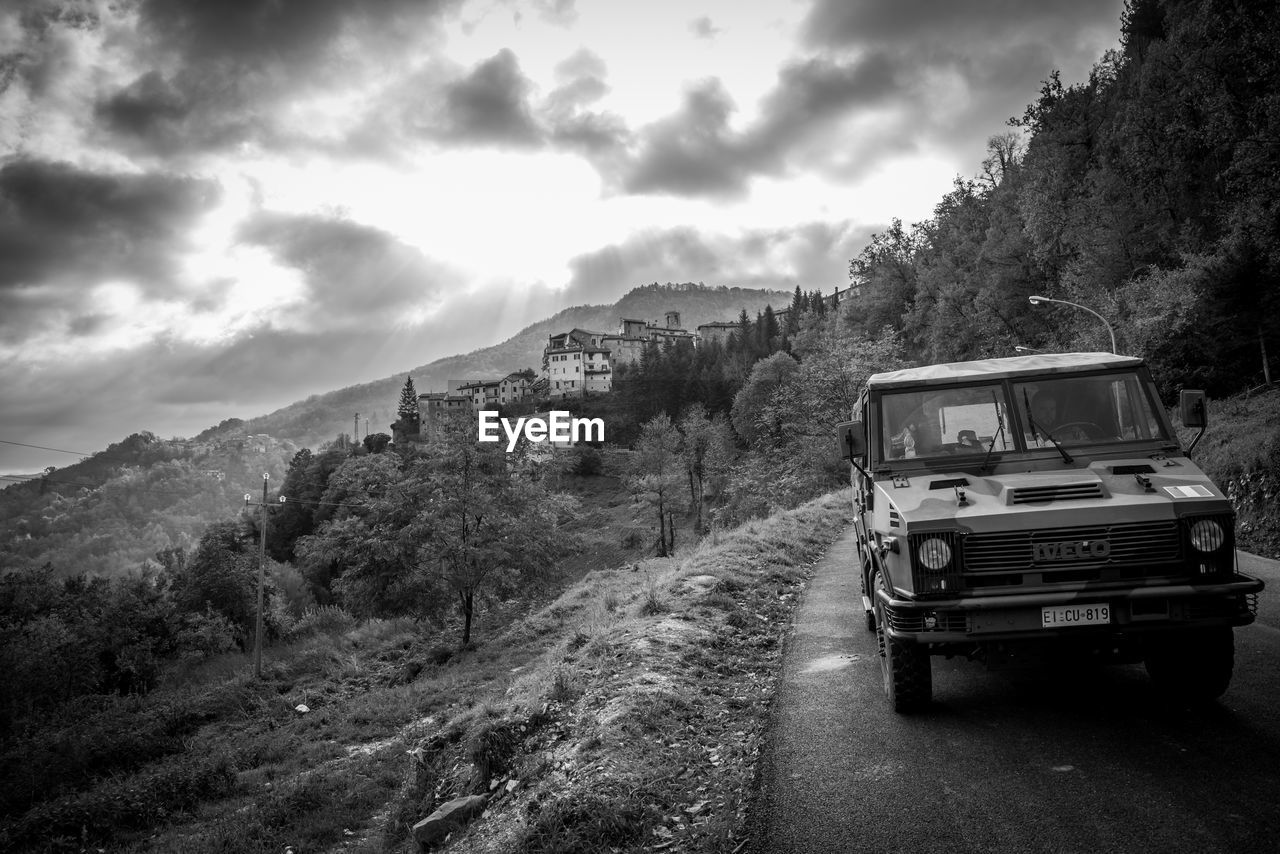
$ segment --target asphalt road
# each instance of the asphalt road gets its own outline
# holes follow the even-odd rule
[[[751,812],[752,838],[748,850],[758,852],[1090,852],[1267,852],[1280,848],[1280,564],[1241,553],[1241,570],[1267,579],[1256,624],[1236,630],[1236,667],[1232,686],[1216,706],[1199,711],[1165,709],[1153,697],[1142,665],[1016,675],[989,671],[977,663],[933,658],[935,706],[923,716],[894,715],[884,698],[874,635],[864,630],[851,529],[830,549],[805,594],[787,650],[760,773],[760,788]]]

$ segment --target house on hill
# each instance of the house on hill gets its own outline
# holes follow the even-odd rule
[[[499,390],[498,401],[500,405],[504,405],[522,401],[528,397],[533,380],[528,374],[521,372],[513,372],[499,381]]]
[[[610,336],[600,333],[576,328],[568,332],[549,336],[548,346],[544,350],[543,364],[544,376],[548,382],[548,397],[553,400],[569,397],[580,397],[584,394],[609,391],[612,386],[612,373],[611,350],[600,342]]]
[[[713,323],[702,324],[697,327],[697,333],[700,343],[708,343],[712,341],[717,341],[723,344],[727,343],[730,336],[739,328],[739,324],[735,322],[711,322]]]
[[[696,346],[698,335],[681,328],[679,312],[671,311],[665,314],[665,325],[659,326],[656,322],[621,318],[617,333],[596,332],[579,328],[549,336],[543,357],[543,376],[548,382],[550,399],[560,399],[611,390],[613,369],[620,364],[630,364],[638,361],[648,345],[687,340]]]

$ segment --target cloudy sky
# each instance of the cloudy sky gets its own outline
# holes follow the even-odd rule
[[[1118,37],[1123,0],[647,0],[21,0],[0,10],[0,439],[90,452],[143,428],[164,436],[191,435],[229,416],[253,417],[315,393],[369,380],[497,341],[569,304],[610,302],[638,283],[693,280],[713,285],[829,287],[846,282],[847,261],[893,217],[924,219],[955,177],[977,174],[987,139],[1024,108],[1053,69],[1076,82]],[[0,444],[0,472],[31,471],[75,458]]]

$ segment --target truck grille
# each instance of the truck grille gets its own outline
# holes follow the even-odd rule
[[[1031,571],[1043,572],[1047,583],[1055,571],[1112,567],[1174,565],[1182,560],[1182,538],[1179,523],[1171,520],[1016,532],[974,533],[964,538],[964,568],[969,573],[1013,573]]]
[[[1087,482],[1085,483],[1063,484],[1014,488],[1010,491],[1009,500],[1010,505],[1066,500],[1101,498],[1105,496],[1099,482]]]

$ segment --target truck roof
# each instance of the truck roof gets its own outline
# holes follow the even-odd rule
[[[1139,358],[1100,352],[1086,353],[1052,353],[938,364],[875,374],[868,378],[867,388],[882,389],[910,386],[942,384],[968,380],[999,379],[1022,376],[1078,372],[1109,368],[1134,368],[1144,363]]]

